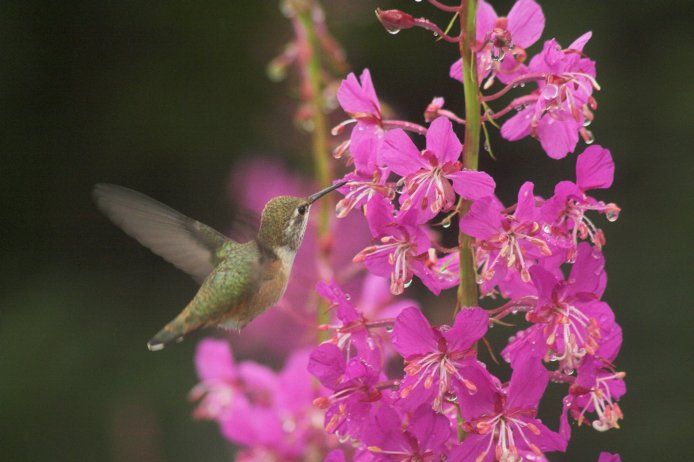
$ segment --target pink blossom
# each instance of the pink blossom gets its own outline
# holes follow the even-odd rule
[[[518,0],[511,9],[507,17],[499,17],[491,5],[485,1],[481,0],[478,7],[476,19],[477,62],[479,79],[481,83],[488,75],[497,76],[501,82],[507,83],[526,69],[522,64],[525,60],[526,54],[525,50],[540,38],[545,24],[545,19],[541,7],[533,0]],[[462,60],[458,60],[451,66],[450,73],[451,77],[462,82]]]
[[[451,121],[445,117],[438,117],[431,124],[426,135],[426,149],[420,152],[406,133],[400,129],[394,129],[387,133],[382,151],[383,162],[395,173],[403,177],[400,183],[406,187],[400,198],[401,210],[411,210],[416,215],[418,223],[424,223],[440,212],[452,209],[455,203],[455,192],[466,199],[474,200],[494,194],[495,182],[487,173],[463,169],[460,160],[462,145],[453,131]]]
[[[532,102],[504,123],[500,132],[505,139],[515,141],[530,135],[538,139],[546,153],[552,158],[559,159],[575,149],[580,133],[588,143],[592,142],[592,135],[583,127],[593,119],[591,110],[596,108],[597,104],[592,96],[593,89],[599,89],[595,76],[595,62],[585,57],[582,52],[584,46],[591,36],[590,32],[580,37],[566,49],[562,49],[554,39],[545,42],[542,52],[532,59],[528,68],[528,74],[543,76],[538,83],[538,89],[533,94]]]
[[[547,373],[538,360],[534,351],[526,350],[513,365],[513,372],[509,384],[502,389],[490,384],[486,385],[488,389],[484,390],[480,387],[479,397],[474,408],[461,406],[461,411],[464,421],[463,428],[468,433],[463,443],[449,455],[449,460],[482,462],[520,460],[526,456],[542,457],[544,452],[565,451],[567,442],[561,435],[549,429],[536,417],[538,404],[544,392],[549,380]]]
[[[594,211],[605,214],[609,221],[613,221],[617,219],[620,209],[615,203],[606,204],[587,195],[586,192],[592,189],[605,189],[611,186],[614,174],[614,165],[610,151],[597,145],[587,148],[577,157],[576,168],[576,183],[565,181],[558,183],[555,188],[554,196],[545,201],[542,207],[543,220],[552,226],[552,234],[562,234],[568,237],[569,253],[567,260],[573,262],[579,239],[588,239],[600,249],[605,242],[604,233],[585,215],[589,211]]]
[[[529,268],[534,265],[539,258],[550,256],[552,252],[539,221],[539,209],[535,206],[534,185],[530,182],[526,182],[521,187],[518,194],[518,201],[512,214],[508,214],[501,203],[494,197],[487,197],[474,202],[470,210],[460,221],[460,229],[476,239],[474,246],[484,293],[491,293],[494,286],[498,285],[503,295],[515,297],[526,295],[533,292],[529,286],[530,278]]]
[[[381,125],[382,120],[381,109],[368,69],[364,69],[358,81],[354,73],[350,73],[340,86],[337,93],[338,101],[343,109],[352,119],[344,123],[357,122],[352,130],[349,143],[349,148],[357,170],[366,175],[370,176],[379,164],[378,155],[385,133]]]
[[[486,380],[486,372],[477,361],[473,345],[484,336],[487,330],[488,317],[485,311],[477,307],[462,309],[457,315],[453,326],[432,327],[418,308],[406,308],[396,320],[393,332],[393,345],[406,361],[406,375],[401,384],[400,395],[408,404],[408,408],[413,408],[422,403],[433,403],[432,408],[442,412],[444,403],[448,396],[466,403],[471,400],[470,396],[476,394],[480,381]]]
[[[614,454],[606,452],[601,452],[599,456],[598,462],[621,462],[621,458],[619,454]]]
[[[379,276],[390,277],[391,281],[391,292],[396,295],[402,293],[405,287],[410,284],[414,275],[418,276],[423,283],[435,294],[440,293],[441,289],[456,284],[455,280],[436,268],[435,261],[430,255],[432,250],[431,241],[425,228],[417,223],[413,215],[400,212],[396,214],[391,203],[379,196],[374,196],[367,205],[366,215],[372,235],[378,239],[380,243],[365,248],[354,257],[354,261],[363,261],[369,271]]]
[[[439,460],[446,451],[444,444],[449,438],[451,433],[450,424],[448,418],[432,411],[430,407],[425,404],[415,409],[410,418],[402,418],[391,406],[381,406],[371,417],[364,436],[364,442],[373,456],[371,460],[381,462],[412,461],[433,462]]]

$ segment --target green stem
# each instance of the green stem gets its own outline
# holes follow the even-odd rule
[[[461,5],[460,25],[462,33],[459,45],[459,49],[462,59],[465,106],[465,118],[466,122],[464,136],[463,161],[464,168],[472,170],[478,170],[481,119],[476,58],[476,13],[478,5],[478,0],[462,0]],[[472,238],[462,232],[459,232],[460,264],[460,279],[457,294],[456,314],[462,307],[476,306],[478,302],[477,285],[474,264],[474,258],[471,246]],[[458,209],[461,217],[467,213],[471,205],[470,201],[464,200],[459,203]]]
[[[322,70],[320,52],[320,47],[312,17],[312,1],[305,8],[301,8],[297,13],[297,18],[304,30],[309,53],[309,57],[304,70],[311,89],[312,139],[312,151],[316,177],[319,189],[325,188],[331,184],[332,173],[329,159],[328,134],[326,115],[324,111]],[[319,275],[322,267],[327,268],[330,233],[330,218],[334,203],[330,197],[326,197],[318,202],[318,245]],[[317,314],[318,325],[329,323],[328,305],[321,300],[318,305]],[[319,341],[327,339],[327,332],[319,330]]]

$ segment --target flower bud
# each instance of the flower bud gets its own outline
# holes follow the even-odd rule
[[[403,29],[408,29],[414,27],[415,23],[414,17],[400,10],[382,10],[378,7],[375,12],[378,19],[388,32],[392,34],[396,34]]]

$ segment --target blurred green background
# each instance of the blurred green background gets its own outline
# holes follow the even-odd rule
[[[0,452],[1,460],[228,461],[232,453],[212,423],[192,421],[186,394],[196,382],[192,359],[197,336],[158,355],[147,352],[144,342],[194,294],[195,283],[126,236],[97,212],[89,197],[95,182],[112,182],[143,191],[212,226],[226,229],[235,203],[228,193],[228,175],[241,160],[262,154],[273,156],[310,176],[309,139],[292,128],[295,103],[288,85],[267,80],[264,67],[292,35],[275,2],[189,1],[149,2],[123,1],[44,2],[7,0],[0,3],[0,209],[2,216],[0,231]],[[613,189],[599,197],[618,203],[624,212],[617,223],[600,222],[607,235],[608,300],[624,330],[624,346],[617,365],[627,372],[628,394],[620,403],[625,414],[622,429],[600,434],[586,428],[576,431],[567,456],[552,456],[552,460],[596,460],[599,449],[621,452],[625,461],[688,460],[692,452],[691,309],[684,295],[691,293],[692,172],[691,151],[694,100],[693,3],[688,1],[541,2],[548,22],[542,39],[554,36],[566,46],[587,29],[595,33],[585,51],[598,62],[599,106],[592,129],[597,142],[612,150],[618,168]],[[446,74],[456,51],[422,31],[406,31],[394,37],[384,32],[373,16],[373,8],[403,8],[422,16],[430,11],[428,6],[406,1],[351,1],[325,1],[329,25],[346,50],[354,70],[370,67],[379,95],[403,117],[417,120],[432,96],[446,96],[449,108],[461,108],[462,91]],[[550,161],[532,139],[510,145],[495,138],[496,162],[484,159],[481,166],[495,176],[502,199],[511,200],[524,179],[535,179],[540,194],[549,195],[556,180],[573,177],[573,160]],[[501,14],[509,10],[512,1],[491,2]]]

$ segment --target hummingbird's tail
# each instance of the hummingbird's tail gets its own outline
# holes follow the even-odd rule
[[[169,344],[173,342],[177,343],[183,340],[184,336],[204,326],[204,322],[190,312],[191,310],[185,308],[174,320],[169,323],[152,338],[148,341],[147,346],[150,351],[158,351],[163,349]]]

